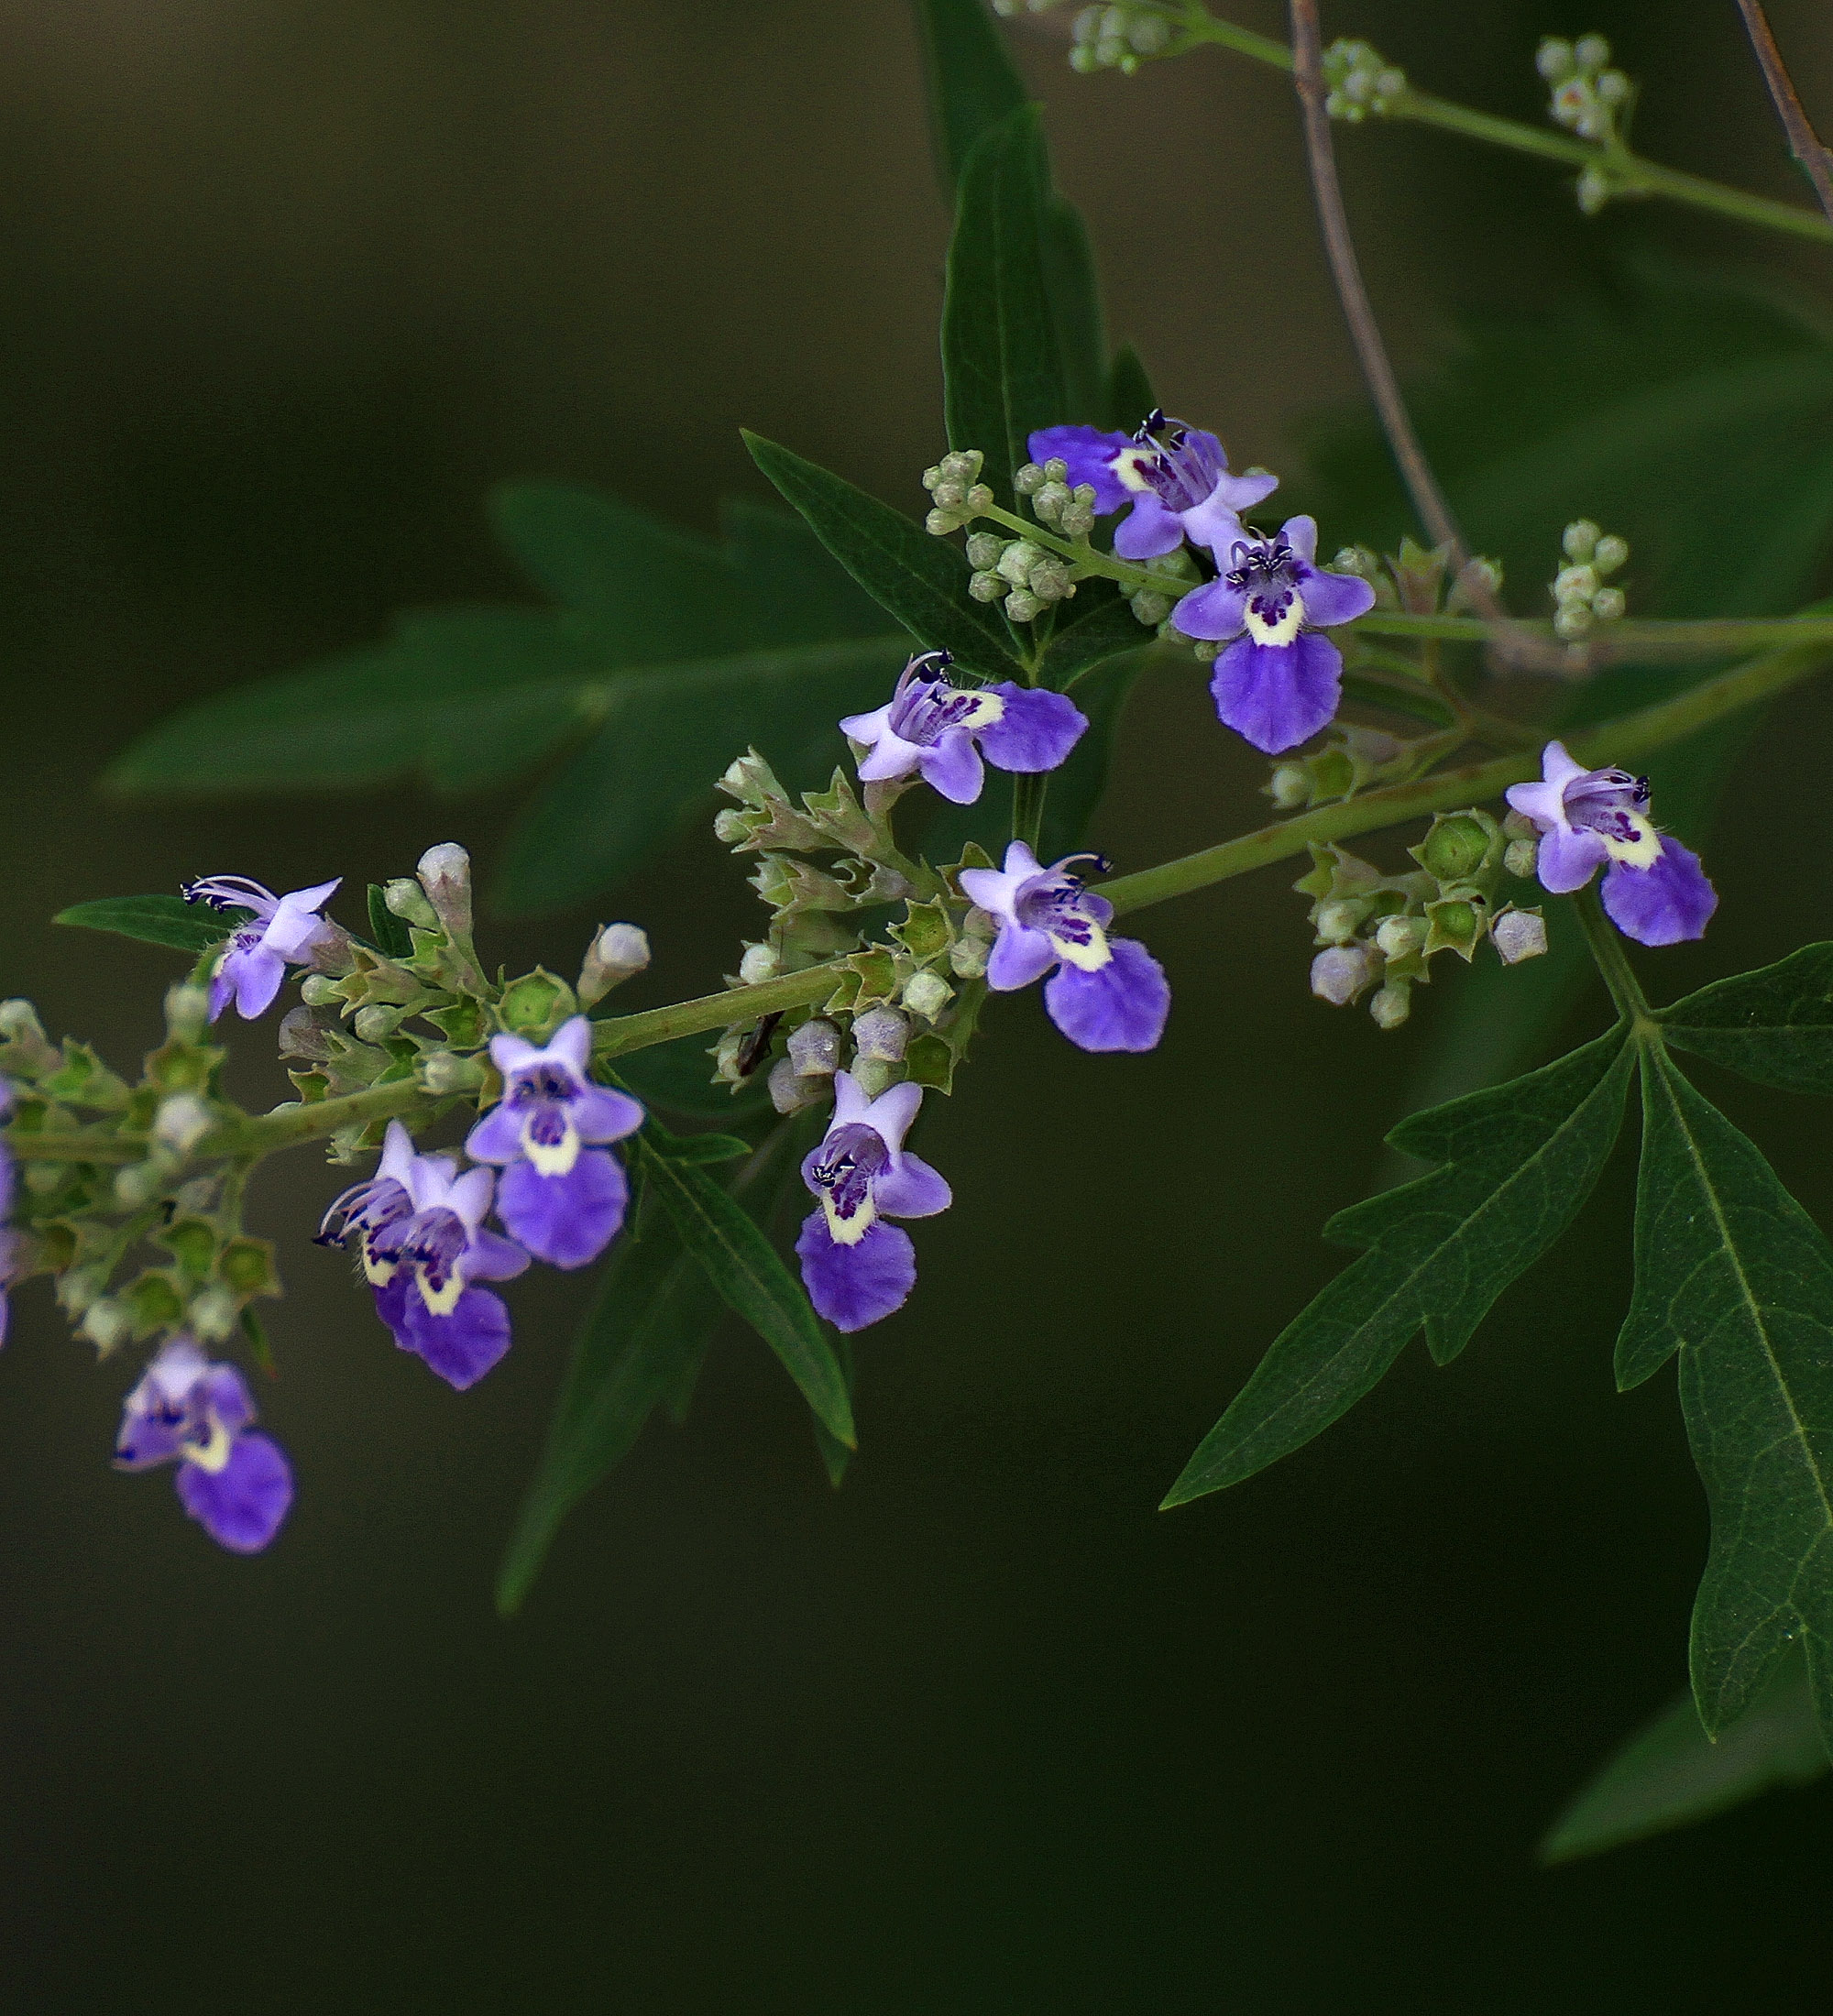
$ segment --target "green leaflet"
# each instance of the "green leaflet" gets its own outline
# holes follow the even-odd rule
[[[1656,1042],[1642,1046],[1644,1127],[1637,1206],[1634,1298],[1617,1344],[1617,1381],[1625,1390],[1646,1378],[1677,1350],[1682,1410],[1712,1514],[1712,1545],[1693,1614],[1691,1662],[1695,1696],[1708,1736],[1732,1722],[1753,1700],[1790,1642],[1805,1646],[1823,1728],[1833,1728],[1833,1248],[1777,1178],[1757,1148],[1686,1081]]]
[[[1833,1094],[1833,942],[1806,947],[1775,965],[1715,983],[1662,1010],[1658,1017],[1668,1041],[1759,1081],[1792,1090]]]
[[[1374,1386],[1410,1339],[1423,1327],[1434,1359],[1444,1364],[1461,1350],[1500,1292],[1559,1237],[1591,1190],[1619,1134],[1630,1057],[1620,1027],[1533,1074],[1410,1118],[1388,1137],[1401,1151],[1445,1165],[1424,1177],[1340,1212],[1326,1227],[1327,1238],[1368,1249],[1284,1331],[1163,1500],[1167,1507],[1241,1481],[1307,1442]]]
[[[174,893],[93,900],[67,908],[53,918],[54,923],[102,931],[195,955],[221,943],[253,913],[238,909],[219,911],[203,904],[191,904]]]
[[[1005,621],[991,606],[975,602],[966,592],[971,569],[955,543],[930,536],[921,526],[841,477],[765,439],[747,432],[743,437],[760,469],[802,515],[829,551],[922,648],[947,648],[964,667],[990,677],[1029,683]]]
[[[1543,1838],[1539,1850],[1542,1863],[1561,1864],[1703,1820],[1775,1787],[1806,1785],[1828,1770],[1828,1758],[1817,1728],[1805,1666],[1797,1655],[1781,1660],[1762,1693],[1714,1743],[1703,1730],[1690,1689],[1679,1695],[1663,1713],[1633,1735],[1575,1796]]]
[[[653,1408],[664,1404],[677,1420],[684,1417],[701,1363],[724,1310],[719,1295],[684,1245],[665,1211],[640,1213],[633,1203],[629,1224],[603,1273],[601,1291],[576,1342],[541,1460],[525,1496],[497,1583],[497,1607],[505,1617],[518,1611],[566,1513],[627,1455]],[[794,1172],[786,1128],[774,1132],[734,1178],[730,1192],[758,1218],[767,1218]],[[696,1144],[672,1141],[670,1154]]]
[[[644,1175],[672,1221],[684,1248],[702,1267],[725,1304],[752,1326],[776,1353],[818,1418],[838,1441],[851,1447],[857,1445],[846,1377],[799,1282],[789,1272],[759,1226],[732,1198],[699,1169],[678,1161],[651,1140],[661,1132],[653,1124],[636,1140]]]
[[[950,198],[973,145],[988,128],[1026,103],[1026,90],[983,0],[917,0],[916,14],[924,49],[928,102],[940,177]]]
[[[905,644],[799,521],[741,504],[726,510],[722,544],[675,529],[609,496],[575,484],[521,484],[499,491],[491,506],[498,531],[532,580],[559,600],[558,608],[476,606],[405,613],[385,642],[219,696],[161,724],[131,746],[108,773],[111,786],[132,792],[240,793],[366,786],[416,770],[439,790],[471,791],[510,782],[571,742],[584,745],[520,821],[499,893],[512,908],[531,912],[588,895],[630,871],[709,802],[712,782],[737,751],[754,740],[788,773],[806,761],[813,780],[841,752],[837,717],[879,697]]]

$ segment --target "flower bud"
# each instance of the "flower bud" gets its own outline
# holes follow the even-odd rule
[[[831,1087],[829,1078],[798,1074],[791,1058],[786,1057],[777,1060],[771,1069],[766,1082],[774,1107],[779,1114],[786,1116],[825,1101],[830,1096]]]
[[[1129,608],[1136,619],[1147,628],[1155,628],[1168,617],[1173,606],[1169,597],[1154,590],[1141,589],[1134,593],[1129,598]]]
[[[1004,607],[1006,614],[1015,623],[1034,620],[1042,611],[1045,606],[1042,600],[1026,590],[1015,589],[1005,597]]]
[[[1555,633],[1562,639],[1568,641],[1575,641],[1584,638],[1593,627],[1594,619],[1590,607],[1580,604],[1568,604],[1560,608],[1554,618]]]
[[[1369,905],[1364,901],[1336,899],[1324,902],[1318,906],[1314,920],[1317,939],[1327,945],[1345,945],[1354,939],[1369,913]]]
[[[91,1302],[85,1311],[78,1331],[97,1345],[99,1355],[107,1356],[130,1335],[133,1319],[130,1310],[120,1300],[104,1296]]]
[[[1520,910],[1509,908],[1493,921],[1490,937],[1504,965],[1510,965],[1544,954],[1549,948],[1544,920],[1538,910]]]
[[[926,970],[916,973],[905,987],[902,997],[905,1006],[912,1013],[931,1021],[943,1011],[953,997],[953,992],[938,973]]]
[[[1626,612],[1627,599],[1623,590],[1614,587],[1603,587],[1592,597],[1591,607],[1593,615],[1601,622],[1618,621]]]
[[[428,929],[436,928],[439,920],[420,884],[410,877],[392,878],[385,886],[383,893],[385,907],[392,915],[411,924]]]
[[[997,600],[1007,592],[1006,585],[995,572],[983,570],[971,574],[968,586],[971,597],[980,602],[988,603]]]
[[[1388,959],[1403,959],[1417,952],[1425,943],[1429,928],[1423,918],[1401,915],[1384,918],[1375,933],[1376,945]]]
[[[164,1099],[158,1108],[151,1131],[155,1139],[176,1150],[181,1156],[187,1155],[215,1124],[215,1116],[209,1105],[194,1093],[183,1092]]]
[[[576,1012],[576,1003],[571,987],[540,968],[510,982],[505,989],[497,1010],[505,1029],[539,1042]]]
[[[950,948],[949,964],[952,971],[959,977],[971,979],[982,977],[986,970],[989,950],[987,944],[982,939],[965,937],[957,940]]]
[[[591,1006],[623,981],[645,970],[651,961],[651,948],[645,931],[634,925],[620,923],[602,927],[595,937],[585,956],[576,992],[582,1005]]]
[[[1022,587],[1027,581],[1034,567],[1045,558],[1044,550],[1028,540],[1015,540],[1004,550],[994,571],[1014,586]]]
[[[418,1064],[418,1077],[423,1087],[432,1095],[441,1097],[474,1090],[483,1086],[485,1074],[482,1060],[474,1057],[462,1056],[447,1050],[434,1050],[423,1056]]]
[[[775,948],[767,943],[753,943],[747,946],[740,963],[739,977],[745,985],[757,985],[775,978],[779,971],[779,960]]]
[[[1581,564],[1589,562],[1594,555],[1601,532],[1594,521],[1580,520],[1567,524],[1562,535],[1562,549],[1570,560]]]
[[[1275,767],[1266,792],[1277,809],[1284,811],[1296,809],[1309,803],[1311,795],[1311,783],[1306,770],[1297,765],[1283,763]]]
[[[163,1172],[150,1162],[125,1166],[117,1170],[112,1186],[118,1204],[130,1211],[142,1209],[157,1196],[164,1186],[165,1178]]]
[[[1608,575],[1616,571],[1627,562],[1630,550],[1627,541],[1616,534],[1605,534],[1597,540],[1592,556],[1593,564],[1600,575]]]
[[[1599,71],[1608,63],[1610,56],[1610,44],[1603,36],[1593,33],[1581,38],[1573,45],[1573,55],[1577,67],[1582,71]]]
[[[1612,185],[1608,176],[1596,167],[1587,165],[1581,172],[1576,184],[1576,201],[1582,214],[1590,216],[1597,214],[1609,201],[1612,193]]]
[[[908,1033],[906,1017],[889,1005],[880,1005],[856,1017],[852,1025],[852,1035],[857,1056],[861,1058],[894,1062],[903,1059]]]
[[[1473,814],[1438,815],[1425,840],[1412,852],[1423,869],[1442,882],[1461,882],[1478,871],[1489,850],[1496,829],[1493,823],[1480,823]]]
[[[1537,872],[1539,841],[1537,836],[1511,838],[1504,851],[1504,866],[1509,875],[1520,880],[1532,880]]]
[[[168,990],[163,1005],[168,1031],[176,1041],[190,1043],[198,1041],[208,1027],[210,996],[206,989],[181,982]]]
[[[0,1044],[9,1045],[20,1053],[18,1062],[27,1072],[39,1073],[56,1070],[62,1062],[61,1053],[49,1041],[33,1004],[27,1000],[16,998],[0,1002]]]
[[[895,1083],[902,1081],[906,1074],[902,1063],[873,1057],[862,1057],[855,1060],[851,1074],[860,1090],[869,1099],[875,1099]]]
[[[1576,67],[1575,51],[1571,42],[1562,38],[1549,37],[1542,39],[1536,55],[1535,67],[1542,78],[1550,83],[1558,83],[1571,75]]]
[[[1309,978],[1312,994],[1333,1005],[1341,1006],[1353,1003],[1379,975],[1382,960],[1371,947],[1359,943],[1348,946],[1335,946],[1319,953],[1312,962]]]
[[[302,1002],[309,1007],[328,1007],[339,1004],[343,998],[336,981],[328,975],[309,974],[301,981],[301,994]]]
[[[806,1077],[830,1075],[838,1068],[840,1061],[840,1031],[834,1023],[822,1017],[814,1017],[792,1032],[787,1040],[788,1057],[798,1075]]]
[[[1390,1031],[1401,1025],[1409,1017],[1410,1011],[1410,987],[1404,983],[1391,983],[1379,988],[1370,1003],[1370,1013],[1378,1027],[1385,1031]]]
[[[1600,586],[1596,569],[1588,564],[1565,566],[1554,577],[1552,593],[1560,603],[1587,603]]]
[[[763,810],[774,802],[784,800],[785,794],[770,764],[754,748],[730,764],[719,782],[719,789],[755,808]]]
[[[416,872],[437,922],[450,937],[468,940],[473,928],[470,859],[466,849],[456,842],[436,844],[421,858]]]
[[[1037,463],[1027,461],[1014,473],[1013,483],[1015,491],[1021,496],[1033,496],[1048,481],[1045,468]]]
[[[971,534],[965,542],[964,551],[971,567],[978,571],[996,568],[1007,542],[1001,535],[982,531]]]
[[[202,1342],[225,1342],[236,1330],[238,1314],[237,1298],[228,1288],[214,1285],[203,1289],[191,1303],[188,1313],[188,1326]]]

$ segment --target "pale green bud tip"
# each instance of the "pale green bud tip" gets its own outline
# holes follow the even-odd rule
[[[889,1006],[878,1006],[855,1018],[852,1033],[857,1057],[862,1059],[895,1062],[903,1059],[908,1035],[908,1024],[904,1015]]]
[[[621,923],[602,926],[586,953],[576,991],[582,1003],[590,1006],[625,981],[646,969],[651,960],[651,947],[645,931],[632,924]]]
[[[1597,539],[1592,556],[1593,563],[1600,574],[1608,575],[1619,569],[1628,560],[1630,549],[1627,542],[1619,535],[1607,534]]]
[[[1587,635],[1593,626],[1594,617],[1589,608],[1582,605],[1562,607],[1554,618],[1554,628],[1557,635],[1566,641],[1576,641]]]
[[[1491,937],[1504,964],[1510,965],[1544,954],[1548,948],[1546,926],[1539,911],[1508,909],[1496,918],[1491,927]]]
[[[188,1314],[188,1325],[202,1342],[223,1342],[228,1339],[236,1328],[238,1310],[236,1298],[225,1287],[214,1286],[205,1289],[192,1302]]]
[[[1410,1011],[1410,988],[1403,983],[1391,983],[1379,988],[1370,1003],[1370,1013],[1378,1027],[1385,1031],[1396,1029],[1408,1020]]]
[[[330,976],[312,974],[305,976],[301,984],[302,1000],[309,1006],[323,1007],[334,1005],[342,1000],[336,983]]]
[[[1136,619],[1147,628],[1155,628],[1168,617],[1173,605],[1168,597],[1152,590],[1139,590],[1129,597],[1129,608]]]
[[[120,1302],[112,1298],[104,1297],[91,1302],[84,1313],[80,1331],[95,1344],[100,1353],[105,1356],[126,1340],[132,1328],[132,1313]]]
[[[404,877],[391,880],[384,887],[384,905],[392,915],[425,928],[435,927],[438,919],[421,885],[412,880]]]
[[[449,842],[436,844],[421,858],[417,871],[423,885],[445,882],[468,886],[470,876],[470,860],[467,850],[458,843]]]
[[[963,937],[956,942],[950,949],[949,964],[957,976],[963,978],[978,978],[985,973],[989,948],[983,941],[974,938]]]
[[[1581,38],[1573,45],[1573,56],[1578,68],[1584,71],[1594,72],[1601,71],[1609,63],[1610,45],[1604,37],[1594,33]]]
[[[1317,938],[1327,945],[1345,945],[1354,938],[1369,910],[1366,903],[1334,899],[1321,904],[1316,912],[1315,926]]]
[[[964,551],[971,566],[978,571],[996,568],[1008,542],[997,533],[980,531],[970,535],[965,543]]]
[[[1616,587],[1603,587],[1592,597],[1592,612],[1599,621],[1613,621],[1621,618],[1627,609],[1627,599],[1623,590]]]
[[[1428,927],[1423,919],[1406,916],[1393,916],[1383,920],[1376,934],[1377,946],[1386,958],[1392,959],[1403,959],[1419,950],[1427,938]]]
[[[116,1200],[127,1210],[139,1210],[153,1200],[162,1187],[161,1173],[148,1162],[124,1167],[116,1172],[113,1187]]]
[[[952,991],[941,977],[930,970],[917,972],[906,986],[902,997],[905,1006],[913,1013],[930,1020],[939,1014],[952,998]]]
[[[747,985],[757,985],[776,977],[780,969],[777,954],[769,944],[754,943],[747,946],[740,963],[739,972],[741,981]]]
[[[1266,792],[1279,810],[1292,810],[1308,804],[1311,794],[1310,780],[1304,768],[1290,764],[1279,764],[1274,770]]]
[[[1510,875],[1520,880],[1532,880],[1536,874],[1538,859],[1538,837],[1520,837],[1510,840],[1504,853],[1504,867]]]
[[[208,1104],[194,1093],[180,1093],[168,1098],[159,1104],[155,1116],[152,1132],[155,1138],[182,1155],[187,1155],[215,1123],[215,1117]]]
[[[1562,547],[1567,556],[1575,562],[1587,562],[1592,558],[1600,537],[1600,528],[1594,522],[1585,519],[1568,523],[1562,536]]]
[[[1045,605],[1042,599],[1026,590],[1015,588],[1005,599],[1004,607],[1007,615],[1015,623],[1034,620],[1042,611]]]
[[[447,1051],[434,1051],[425,1056],[419,1065],[419,1078],[423,1089],[434,1096],[445,1096],[476,1090],[483,1084],[484,1072],[481,1061],[474,1057],[458,1056]]]
[[[982,603],[990,603],[999,599],[1007,593],[1007,586],[994,571],[982,570],[972,573],[969,582],[969,594],[974,599]]]
[[[418,863],[417,874],[440,926],[452,937],[468,937],[472,926],[471,870],[468,853],[461,845],[447,842],[430,849]]]
[[[1013,480],[1015,490],[1021,496],[1032,496],[1041,489],[1048,480],[1045,467],[1036,463],[1027,462],[1015,470]]]
[[[1557,83],[1571,76],[1576,66],[1575,50],[1571,42],[1562,38],[1549,37],[1542,40],[1536,54],[1535,66],[1540,75],[1550,83]]]
[[[166,1023],[172,1035],[183,1040],[195,1041],[209,1024],[209,994],[206,989],[181,983],[169,989],[164,1003]]]
[[[796,1074],[803,1077],[831,1075],[838,1068],[840,1060],[840,1031],[834,1022],[818,1016],[804,1024],[790,1035],[787,1045],[788,1057]]]

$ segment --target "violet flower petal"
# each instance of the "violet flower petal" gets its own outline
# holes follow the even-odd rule
[[[925,781],[943,797],[960,805],[976,803],[983,786],[983,765],[972,734],[962,729],[945,730],[934,743],[919,749],[916,764]],[[858,767],[862,781],[871,781],[866,762]]]
[[[1230,586],[1224,579],[1219,578],[1185,595],[1176,605],[1171,619],[1176,630],[1186,636],[1218,642],[1239,636],[1246,624],[1246,596],[1243,591]]]
[[[420,1356],[432,1370],[457,1390],[467,1389],[499,1363],[511,1342],[509,1312],[499,1297],[483,1288],[466,1288],[448,1316],[433,1316],[419,1295],[410,1289],[401,1299],[401,1321],[396,1329],[397,1343]]]
[[[543,1176],[524,1159],[513,1162],[501,1178],[497,1201],[499,1215],[515,1241],[536,1258],[556,1267],[570,1269],[588,1264],[601,1254],[621,1228],[628,1202],[628,1186],[623,1171],[609,1149],[585,1149],[565,1175]]]
[[[258,945],[247,951],[226,955],[219,976],[233,987],[237,1013],[244,1019],[256,1020],[273,1003],[285,977],[285,959],[265,945]]]
[[[1298,585],[1307,622],[1321,628],[1333,627],[1366,615],[1375,605],[1375,591],[1371,584],[1359,576],[1302,566],[1298,572]]]
[[[1266,754],[1277,754],[1299,745],[1331,722],[1340,699],[1342,659],[1334,644],[1318,633],[1301,633],[1287,645],[1262,645],[1244,637],[1229,646],[1217,662],[1210,687],[1221,720]]]
[[[1704,873],[1697,855],[1670,836],[1663,836],[1660,859],[1646,870],[1637,870],[1620,862],[1613,863],[1604,879],[1600,894],[1606,913],[1622,934],[1648,947],[1658,947],[1700,938],[1718,904],[1718,893]]]
[[[912,1154],[902,1154],[895,1166],[880,1173],[873,1185],[873,1200],[881,1214],[901,1218],[919,1218],[936,1214],[950,1207],[953,1196],[949,1183],[929,1165]]]
[[[1140,1052],[1152,1049],[1160,1039],[1169,1013],[1171,993],[1163,969],[1140,942],[1125,938],[1109,941],[1113,957],[1107,964],[1092,972],[1064,964],[1044,988],[1046,1008],[1059,1030],[1084,1050]]]
[[[990,955],[985,978],[991,990],[1002,992],[1015,991],[1037,981],[1057,960],[1058,955],[1047,933],[1010,925],[1002,927]]]
[[[1128,434],[1080,424],[1061,424],[1032,432],[1026,444],[1030,460],[1040,465],[1057,458],[1067,465],[1069,488],[1088,484],[1095,489],[1095,509],[1102,516],[1118,510],[1138,496],[1120,480],[1114,467],[1118,457],[1136,445]]]
[[[989,689],[1004,703],[1001,719],[978,732],[979,744],[986,760],[1005,772],[1029,774],[1053,771],[1065,761],[1089,726],[1086,716],[1064,695],[1043,688],[1027,688],[1004,681]]]
[[[1541,885],[1551,893],[1569,893],[1586,885],[1598,867],[1610,860],[1603,837],[1593,830],[1555,828],[1543,834],[1538,849],[1537,873]]]
[[[290,1463],[277,1443],[263,1433],[248,1432],[237,1437],[222,1469],[213,1472],[189,1462],[181,1464],[175,1476],[176,1491],[185,1510],[219,1545],[237,1553],[254,1553],[267,1547],[275,1536],[292,1502],[294,1488]]]
[[[1138,562],[1166,555],[1184,543],[1185,527],[1181,517],[1169,509],[1153,492],[1125,492],[1134,502],[1134,510],[1114,529],[1114,550],[1123,559]]]
[[[817,1313],[843,1331],[854,1332],[890,1315],[906,1300],[916,1281],[915,1247],[906,1233],[882,1221],[873,1223],[857,1244],[843,1246],[831,1239],[823,1212],[817,1211],[805,1222],[796,1245],[804,1282]]]

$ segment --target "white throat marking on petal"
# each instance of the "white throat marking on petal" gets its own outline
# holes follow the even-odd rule
[[[532,1120],[525,1121],[522,1131],[522,1153],[532,1167],[543,1177],[558,1177],[569,1174],[576,1164],[582,1145],[576,1127],[569,1116],[565,1123],[565,1131],[560,1142],[549,1145],[537,1142],[532,1134]]]
[[[1249,638],[1256,643],[1271,646],[1290,645],[1299,633],[1304,621],[1303,599],[1295,588],[1290,591],[1290,598],[1280,617],[1275,621],[1269,622],[1257,612],[1251,597],[1244,612],[1245,628]]]
[[[843,1218],[836,1211],[830,1193],[823,1193],[821,1201],[829,1231],[835,1243],[844,1246],[858,1245],[878,1217],[875,1202],[868,1196],[858,1211],[849,1218]]]
[[[1078,942],[1048,933],[1051,946],[1062,962],[1084,971],[1098,971],[1110,963],[1114,956],[1103,928],[1091,919],[1087,921],[1088,942]]]
[[[1653,867],[1662,856],[1661,838],[1651,822],[1643,814],[1627,810],[1622,816],[1634,829],[1635,838],[1624,841],[1600,831],[1598,836],[1613,861],[1635,870],[1646,871]]]
[[[1153,449],[1140,445],[1130,445],[1118,452],[1111,466],[1113,472],[1125,488],[1135,493],[1146,493],[1154,489],[1146,473],[1157,466],[1158,457]]]

